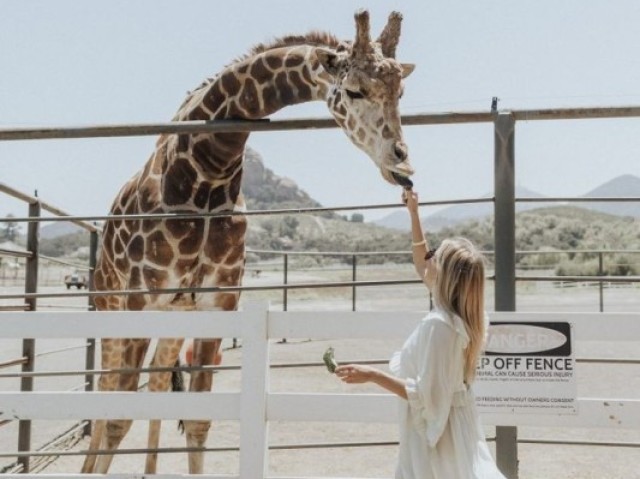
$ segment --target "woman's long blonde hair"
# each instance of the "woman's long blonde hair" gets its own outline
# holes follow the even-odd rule
[[[434,301],[445,310],[460,317],[464,322],[469,339],[469,343],[465,351],[465,358],[464,379],[467,384],[471,383],[475,377],[477,360],[484,345],[485,334],[484,307],[484,291],[485,277],[484,258],[471,242],[463,238],[446,239],[438,248],[434,258],[436,267],[436,274],[434,290]]]

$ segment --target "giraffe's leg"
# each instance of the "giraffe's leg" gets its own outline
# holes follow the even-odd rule
[[[107,420],[105,426],[105,431],[101,447],[104,451],[114,451],[117,449],[129,430],[132,424],[132,420]],[[96,462],[95,471],[96,474],[107,474],[114,456],[113,454],[104,454],[99,456]]]
[[[148,339],[123,339],[124,349],[122,356],[121,368],[141,368],[150,340]],[[101,449],[108,451],[115,451],[118,447],[129,430],[132,424],[132,420],[107,420],[104,429],[103,439],[101,445]],[[119,380],[116,389],[120,391],[129,391],[133,392],[137,391],[140,373],[137,371],[118,374]],[[95,473],[102,474],[106,474],[113,459],[113,454],[104,454],[98,457],[95,467]]]
[[[194,365],[212,365],[218,362],[216,358],[218,357],[221,343],[221,339],[196,339],[194,342],[194,350],[193,359]],[[188,420],[184,421],[187,444],[188,448],[204,448],[208,437],[211,421]],[[212,371],[192,371],[189,391],[210,391],[212,384]],[[203,471],[204,457],[204,451],[189,452],[189,474],[201,474]]]
[[[103,338],[101,342],[101,367],[103,370],[110,369],[116,369],[120,367],[122,357],[124,353],[124,341],[119,338]],[[105,431],[106,420],[96,420],[93,425],[91,439],[88,451],[94,451],[100,448]],[[119,378],[117,374],[101,374],[98,384],[98,391],[115,391],[118,387]],[[97,456],[89,454],[85,458],[81,471],[84,474],[94,473]]]
[[[168,367],[174,365],[179,355],[184,339],[172,339],[162,338],[158,342],[151,367]],[[170,390],[171,380],[171,372],[159,372],[155,373],[150,373],[148,388],[150,392],[162,392]],[[159,446],[159,440],[161,424],[161,420],[153,420],[149,422],[148,445],[148,449],[155,451]],[[157,467],[157,452],[149,452],[146,457],[145,474],[155,474]]]

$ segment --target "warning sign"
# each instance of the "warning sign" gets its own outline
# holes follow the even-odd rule
[[[476,403],[480,412],[502,413],[509,412],[577,414],[576,401],[577,388],[574,373],[574,360],[572,342],[572,324],[565,322],[531,322],[527,323],[503,322],[492,322],[489,328],[485,353],[479,359],[475,384]]]

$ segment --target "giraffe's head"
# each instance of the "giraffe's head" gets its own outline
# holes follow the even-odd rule
[[[407,147],[403,139],[398,102],[403,92],[403,81],[413,70],[416,65],[399,63],[394,57],[399,40],[402,15],[396,11],[390,14],[387,24],[376,41],[372,41],[370,36],[369,15],[367,11],[360,11],[355,14],[356,28],[355,41],[341,44],[336,50],[318,48],[316,52],[321,65],[331,78],[327,101],[331,113],[354,144],[367,153],[381,171],[383,177],[390,183],[408,187],[412,184],[409,178],[414,172],[410,164]]]

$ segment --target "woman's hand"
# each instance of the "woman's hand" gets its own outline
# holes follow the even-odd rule
[[[366,383],[371,382],[407,400],[406,384],[405,380],[393,376],[379,369],[363,365],[354,364],[340,365],[336,368],[335,373],[343,382],[353,384]]]
[[[346,365],[341,365],[336,368],[335,373],[343,382],[352,384],[365,383],[374,381],[374,378],[377,371],[376,369],[365,365],[350,364]]]
[[[418,213],[419,203],[418,193],[412,190],[403,189],[402,196],[401,195],[402,202],[406,204],[408,209],[410,213]]]

